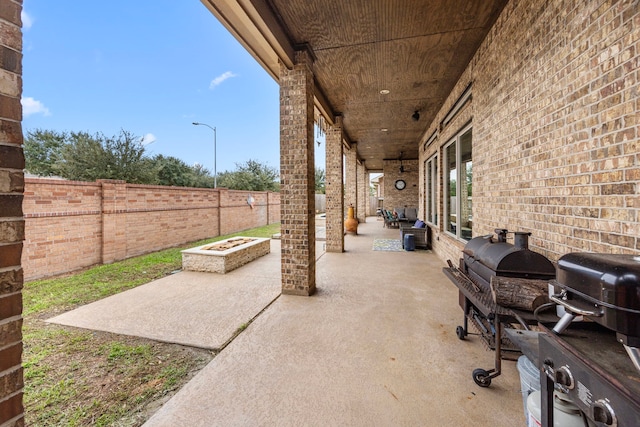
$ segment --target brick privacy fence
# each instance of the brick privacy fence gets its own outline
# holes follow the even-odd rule
[[[280,221],[280,197],[278,193],[159,186],[137,185],[115,180],[100,180],[96,182],[82,182],[35,178],[26,178],[23,207],[26,224],[24,248],[22,258],[25,281],[72,271],[89,266],[112,262],[197,240],[231,233]],[[249,195],[254,199],[253,208],[248,203]]]

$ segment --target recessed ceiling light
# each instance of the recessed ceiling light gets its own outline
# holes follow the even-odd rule
[[[382,133],[383,132],[387,132],[389,130],[386,128],[381,128]]]
[[[382,89],[381,91],[380,89],[380,94],[381,94],[385,95],[390,93],[390,91],[386,89]]]

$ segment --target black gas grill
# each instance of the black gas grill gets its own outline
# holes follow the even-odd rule
[[[468,330],[468,320],[472,323],[486,345],[495,352],[495,368],[490,370],[476,369],[472,372],[475,383],[484,387],[490,386],[492,378],[501,375],[501,357],[512,358],[519,356],[519,348],[512,344],[503,333],[503,327],[513,327],[518,325],[527,330],[529,325],[538,323],[532,313],[499,306],[495,302],[491,293],[490,285],[492,276],[502,276],[544,281],[544,287],[548,281],[555,278],[555,267],[546,257],[528,249],[528,238],[531,233],[515,231],[513,244],[507,242],[509,231],[505,229],[495,229],[496,235],[477,237],[470,240],[463,249],[463,256],[457,268],[449,260],[449,267],[442,270],[459,289],[460,295],[460,304],[464,313],[463,326],[458,326],[456,332],[461,340],[470,334]]]
[[[617,341],[622,343],[638,371],[640,370],[640,256],[617,254],[571,253],[559,258],[557,280],[552,282],[556,289],[556,293],[550,297],[552,301],[564,307],[566,313],[552,330],[557,334],[561,334],[572,322],[577,315],[582,315],[599,324],[615,332]]]

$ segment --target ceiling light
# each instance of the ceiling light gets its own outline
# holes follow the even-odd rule
[[[381,94],[385,95],[390,93],[390,91],[386,89],[382,89],[381,91],[380,89],[380,94]]]
[[[389,130],[386,128],[381,128],[381,130],[380,128],[381,132],[386,132]]]
[[[420,118],[420,114],[418,110],[416,110],[412,116],[412,118],[414,121],[418,121]]]

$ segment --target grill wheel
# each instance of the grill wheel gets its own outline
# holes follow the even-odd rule
[[[473,371],[473,379],[475,383],[479,386],[484,387],[489,387],[491,384],[491,380],[490,373],[484,369],[478,368]]]

